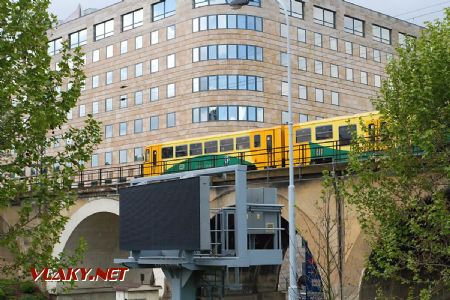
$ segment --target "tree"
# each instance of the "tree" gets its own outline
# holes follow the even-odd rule
[[[370,139],[360,138],[353,146],[348,169],[356,177],[352,187],[353,191],[347,196],[350,203],[355,205],[359,213],[359,220],[371,243],[372,253],[368,262],[368,275],[386,280],[399,282],[408,286],[410,298],[428,299],[450,288],[450,201],[449,197],[450,161],[450,27],[450,9],[446,9],[444,20],[428,23],[418,39],[409,38],[406,46],[397,48],[397,56],[386,68],[388,78],[384,81],[378,97],[373,101],[375,108],[382,114],[382,122],[379,127],[376,144]]]
[[[83,169],[83,161],[89,160],[95,145],[100,142],[100,128],[98,122],[89,117],[83,128],[72,128],[66,124],[68,111],[76,105],[85,77],[82,69],[83,61],[80,49],[69,50],[67,43],[63,43],[58,64],[59,70],[52,70],[50,66],[51,59],[47,52],[48,46],[47,32],[56,24],[56,18],[46,13],[50,0],[18,0],[0,2],[0,152],[0,208],[18,206],[18,221],[14,224],[9,224],[5,231],[0,234],[0,246],[7,249],[12,256],[12,260],[3,262],[0,267],[0,274],[11,276],[30,276],[30,267],[38,268],[62,266],[75,262],[79,255],[52,257],[53,244],[57,243],[67,219],[62,213],[73,204],[76,196],[71,187],[77,172]],[[64,147],[53,148],[61,140],[67,141]],[[60,88],[67,85],[68,89]]]
[[[347,299],[353,299],[357,289],[349,286],[344,286],[345,275],[344,268],[345,258],[351,249],[352,245],[346,242],[345,228],[347,224],[346,212],[348,208],[344,200],[345,191],[347,184],[345,176],[334,168],[329,171],[327,170],[323,172],[322,183],[322,193],[320,199],[315,203],[315,207],[318,214],[318,218],[314,225],[314,228],[307,228],[311,237],[309,244],[316,248],[315,260],[322,282],[322,290],[324,299],[328,300]]]

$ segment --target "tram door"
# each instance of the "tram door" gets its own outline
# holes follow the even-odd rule
[[[150,147],[149,159],[150,161],[149,166],[150,164],[150,175],[160,175],[161,173],[161,161],[159,161],[159,156],[160,158],[159,151],[159,147]]]
[[[272,135],[267,135],[266,138],[266,142],[267,160],[267,166],[270,167],[274,166],[274,158],[273,143],[273,139]]]

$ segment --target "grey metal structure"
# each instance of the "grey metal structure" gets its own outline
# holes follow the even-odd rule
[[[281,210],[282,206],[276,203],[276,189],[272,188],[247,189],[246,175],[247,167],[242,165],[231,166],[157,176],[133,180],[132,185],[153,184],[163,181],[180,179],[198,176],[211,176],[219,174],[225,174],[233,172],[235,176],[235,206],[218,208],[214,210],[201,222],[210,222],[210,217],[215,217],[213,221],[216,225],[211,232],[211,243],[209,251],[163,250],[159,251],[142,249],[131,252],[130,257],[125,259],[114,259],[115,263],[122,264],[130,268],[150,268],[154,267],[161,268],[171,282],[172,300],[194,300],[196,296],[196,283],[193,274],[210,270],[237,268],[261,265],[278,265],[282,264],[281,227]],[[262,236],[269,237],[272,242],[271,247],[259,248],[258,242]],[[229,224],[229,220],[233,220],[233,224]]]

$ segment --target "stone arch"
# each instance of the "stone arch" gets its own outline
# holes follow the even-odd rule
[[[88,249],[84,263],[80,266],[87,267],[118,267],[112,263],[114,257],[127,257],[127,253],[119,250],[118,230],[119,220],[119,203],[117,200],[108,198],[102,198],[86,202],[73,209],[69,214],[70,217],[61,235],[59,243],[54,246],[52,256],[58,256],[62,251],[70,251],[82,235],[86,240]],[[147,270],[132,269],[128,272],[124,282],[119,285],[124,288],[140,286],[140,273],[145,274],[145,279],[144,283],[149,284],[151,271]],[[155,284],[164,287],[164,277],[161,270],[155,270]],[[87,282],[79,284],[79,289],[100,287],[101,283],[91,283]],[[56,283],[49,282],[46,289],[50,291],[55,289],[58,293],[58,287]],[[102,239],[101,243],[98,239]]]

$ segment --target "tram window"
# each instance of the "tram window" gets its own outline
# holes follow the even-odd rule
[[[150,151],[151,150],[147,149],[145,151],[145,161],[148,162],[150,158]]]
[[[191,156],[198,155],[202,155],[202,143],[196,143],[194,144],[190,144],[190,154]]]
[[[179,145],[181,146],[176,146],[176,157],[183,157],[187,156],[188,150],[187,152],[188,146],[186,145]]]
[[[346,145],[350,145],[353,133],[356,132],[356,125],[352,124],[350,125],[340,126],[339,129],[339,145],[342,146]]]
[[[316,127],[316,140],[319,140],[332,139],[333,137],[332,125],[327,125],[323,126],[320,126]]]
[[[369,138],[371,142],[375,142],[376,134],[376,128],[374,123],[372,123],[368,125],[368,130]]]
[[[233,138],[228,139],[220,140],[220,152],[233,151],[234,149],[234,142]]]
[[[218,148],[218,144],[217,141],[207,141],[209,142],[205,142],[205,154],[210,153],[217,153]]]
[[[311,141],[311,130],[310,128],[306,128],[304,129],[296,130],[296,143],[309,142]]]
[[[250,137],[248,136],[244,136],[246,137],[240,137],[236,138],[236,150],[250,149]]]
[[[173,157],[173,147],[163,147],[162,150],[162,159],[174,158]]]
[[[261,136],[259,135],[254,135],[254,148],[259,148],[261,145]]]

